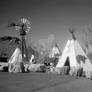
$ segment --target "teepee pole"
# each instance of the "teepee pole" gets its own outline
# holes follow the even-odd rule
[[[74,40],[76,40],[75,33],[74,35],[75,30],[72,28],[70,28],[69,31],[71,33],[73,41]]]

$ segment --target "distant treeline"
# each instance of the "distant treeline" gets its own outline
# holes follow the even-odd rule
[[[2,36],[4,37],[0,37],[0,57],[10,57],[14,50],[19,44],[20,43],[20,39],[16,37],[6,36]]]

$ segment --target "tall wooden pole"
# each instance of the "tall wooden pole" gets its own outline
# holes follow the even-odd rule
[[[28,62],[28,54],[26,45],[25,36],[21,36],[21,41],[22,45],[21,46],[22,50],[22,54],[23,62],[26,63]]]
[[[24,29],[24,27],[23,25],[20,31],[21,41],[21,46],[22,54],[22,58],[24,63],[28,63],[29,59],[28,61],[28,54],[27,50],[26,43],[25,39],[26,33]]]

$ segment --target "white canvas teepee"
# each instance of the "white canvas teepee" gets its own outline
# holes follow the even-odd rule
[[[19,48],[16,48],[8,63],[9,67],[9,72],[18,73],[18,72],[22,72],[21,68],[22,56],[21,52]]]
[[[81,65],[81,60],[84,64],[85,62],[85,60],[88,59],[88,58],[82,49],[78,41],[73,39],[72,40],[68,40],[68,41],[63,51],[62,56],[59,57],[59,60],[57,65],[55,66],[58,68],[62,67],[66,64],[67,64],[71,67],[76,67]]]
[[[21,52],[19,48],[16,48],[15,50],[8,63],[13,63],[22,62],[22,56]]]
[[[60,55],[61,53],[61,52],[57,44],[55,44],[55,47],[54,45],[49,54],[50,59],[51,58],[55,57],[55,55]]]

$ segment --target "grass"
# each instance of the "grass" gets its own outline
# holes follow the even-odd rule
[[[91,92],[92,90],[92,80],[87,79],[83,78],[77,78],[69,76],[63,75],[62,76],[60,75],[51,74],[41,73],[20,73],[14,74],[6,72],[0,72],[0,92]]]

